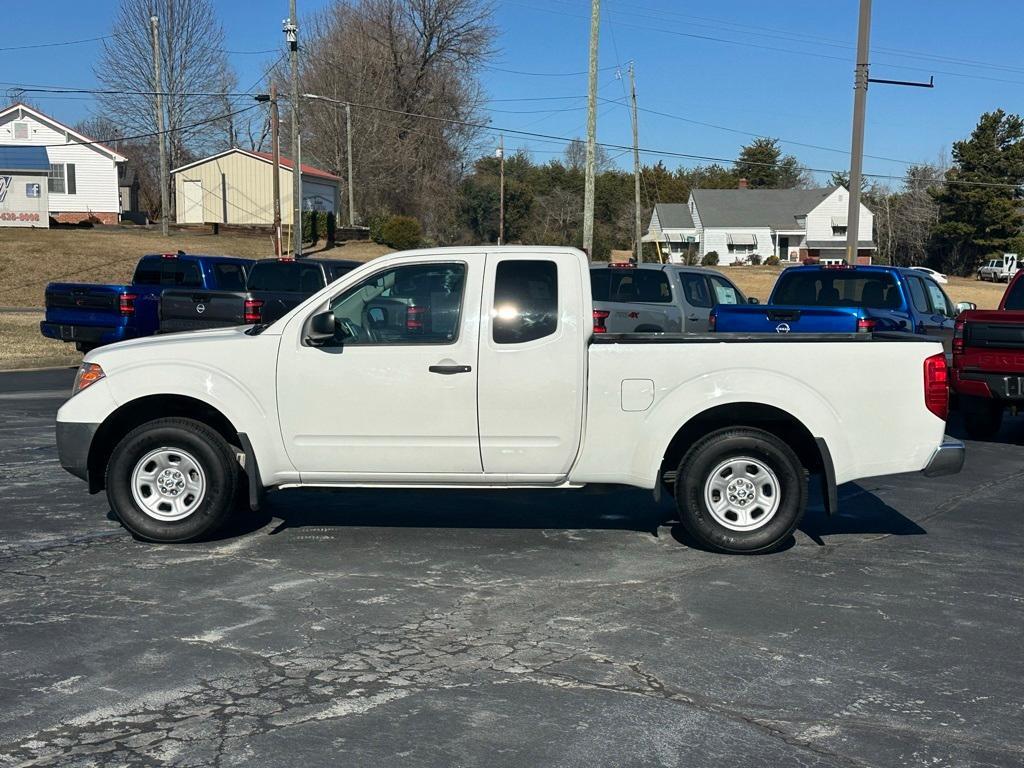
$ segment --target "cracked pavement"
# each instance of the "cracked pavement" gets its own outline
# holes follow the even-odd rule
[[[529,492],[289,491],[270,494],[264,514],[248,516],[215,542],[163,547],[136,542],[109,517],[107,504],[57,467],[52,419],[72,372],[0,374],[0,575],[0,766],[315,766],[319,765],[498,766],[764,766],[1009,766],[1024,763],[1021,629],[1024,624],[1024,418],[1011,419],[997,443],[972,443],[963,475],[932,480],[913,475],[868,481],[841,488],[841,514],[829,520],[816,500],[792,546],[768,557],[728,557],[687,547],[671,522],[672,504],[633,490]]]

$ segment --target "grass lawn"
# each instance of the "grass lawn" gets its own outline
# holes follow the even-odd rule
[[[73,366],[80,362],[82,355],[74,350],[74,345],[56,341],[43,337],[39,330],[39,323],[43,318],[43,312],[0,312],[0,370],[22,368],[61,366]]]
[[[208,231],[172,231],[164,239],[157,228],[119,226],[88,229],[54,229],[0,228],[0,307],[43,307],[45,285],[51,281],[118,283],[129,282],[138,258],[144,254],[181,250],[201,254],[264,258],[273,253],[269,237],[235,233],[215,235]],[[386,247],[370,242],[349,242],[327,251],[313,248],[313,253],[326,257],[369,260],[389,251]]]

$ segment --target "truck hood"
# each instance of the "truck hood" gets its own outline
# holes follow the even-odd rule
[[[153,360],[159,358],[170,360],[184,358],[201,351],[206,353],[212,346],[232,344],[236,349],[248,339],[257,338],[249,336],[245,333],[249,325],[200,331],[187,332],[159,335],[124,341],[102,347],[89,353],[84,360],[100,364],[104,370],[141,359]]]

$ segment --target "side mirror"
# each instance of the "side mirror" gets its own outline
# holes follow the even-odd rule
[[[748,297],[747,303],[752,305],[756,305],[760,304],[760,302],[758,298],[754,297]]]
[[[963,312],[977,309],[976,303],[972,302],[965,302],[958,302],[955,307],[956,313],[959,314]]]
[[[305,335],[305,340],[310,344],[314,346],[318,346],[334,340],[337,335],[337,327],[335,317],[332,311],[328,310],[314,315],[308,320]]]

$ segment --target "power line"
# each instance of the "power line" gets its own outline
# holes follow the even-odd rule
[[[466,126],[497,133],[509,133],[566,144],[576,139],[556,135],[533,132],[488,124],[410,112],[387,107],[349,102],[352,107],[429,120]],[[738,165],[764,167],[780,167],[781,163],[772,163],[743,160],[649,148],[639,148],[642,154]],[[1019,189],[1021,185],[1014,183],[986,182],[976,182],[952,179],[941,179],[935,183]],[[817,168],[802,166],[802,170],[814,173],[830,174],[845,173],[845,170],[830,168]],[[615,151],[631,151],[633,147],[607,142],[597,142],[598,146]],[[889,174],[863,173],[864,177],[903,181],[904,177]],[[323,101],[343,104],[343,101],[320,97]]]
[[[66,41],[41,43],[15,46],[0,47],[0,52],[25,50],[34,49],[56,47],[67,46],[99,41],[113,38],[117,36],[116,34]]]

